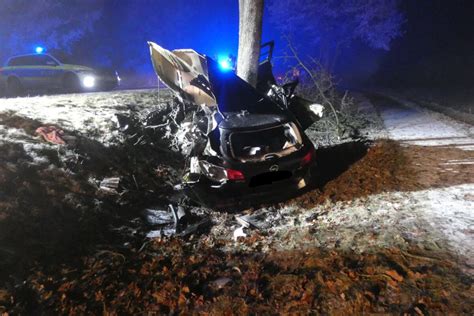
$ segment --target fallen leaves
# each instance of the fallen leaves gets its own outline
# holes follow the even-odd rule
[[[471,284],[468,277],[454,268],[449,260],[424,261],[421,250],[415,252],[419,258],[407,258],[397,249],[389,249],[373,254],[359,254],[313,249],[302,251],[272,251],[267,254],[251,253],[223,253],[216,249],[202,245],[197,248],[176,239],[151,242],[143,251],[133,256],[126,255],[127,261],[115,260],[117,256],[100,256],[84,260],[85,267],[73,269],[61,269],[54,274],[37,273],[29,278],[27,284],[37,295],[37,303],[54,312],[65,313],[101,313],[105,310],[110,314],[134,314],[152,311],[159,313],[171,313],[234,314],[247,313],[264,314],[277,310],[282,313],[305,313],[309,311],[318,311],[324,313],[339,313],[350,310],[355,313],[416,313],[415,306],[424,313],[427,309],[437,313],[453,312],[462,314],[471,309],[474,305],[469,299]]]
[[[393,279],[398,282],[402,282],[404,278],[400,275],[396,272],[398,271],[393,270],[389,270],[384,273],[389,276]]]

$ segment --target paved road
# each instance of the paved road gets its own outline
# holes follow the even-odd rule
[[[401,100],[398,102],[388,99],[382,99],[378,98],[377,103],[380,114],[383,119],[390,138],[401,141],[408,144],[413,144],[425,146],[434,146],[455,147],[466,150],[474,150],[474,127],[470,125],[456,121],[442,114],[431,111],[420,107],[412,102]]]

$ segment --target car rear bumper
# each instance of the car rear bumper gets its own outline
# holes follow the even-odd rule
[[[250,186],[248,182],[227,182],[219,187],[213,186],[213,183],[205,178],[194,184],[185,188],[185,191],[187,195],[201,204],[210,207],[239,209],[264,203],[271,203],[280,202],[296,195],[302,190],[310,185],[311,181],[311,175],[310,168],[306,167],[294,172],[290,178],[265,184],[261,184],[256,186]]]

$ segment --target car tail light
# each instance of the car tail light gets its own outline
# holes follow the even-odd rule
[[[227,177],[230,180],[245,180],[245,177],[241,171],[230,169],[226,169]]]
[[[228,180],[234,181],[238,181],[245,180],[245,178],[242,172],[237,170],[230,169],[226,169],[222,167],[215,165],[204,160],[198,161],[202,172],[205,176],[211,180],[222,183],[226,182]]]
[[[313,161],[315,154],[315,150],[314,148],[310,148],[312,149],[305,155],[301,161],[301,166],[303,166],[307,165]]]

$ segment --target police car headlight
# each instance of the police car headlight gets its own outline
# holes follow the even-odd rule
[[[82,80],[83,86],[86,88],[91,88],[95,86],[96,82],[96,81],[95,77],[91,75],[86,75]]]

